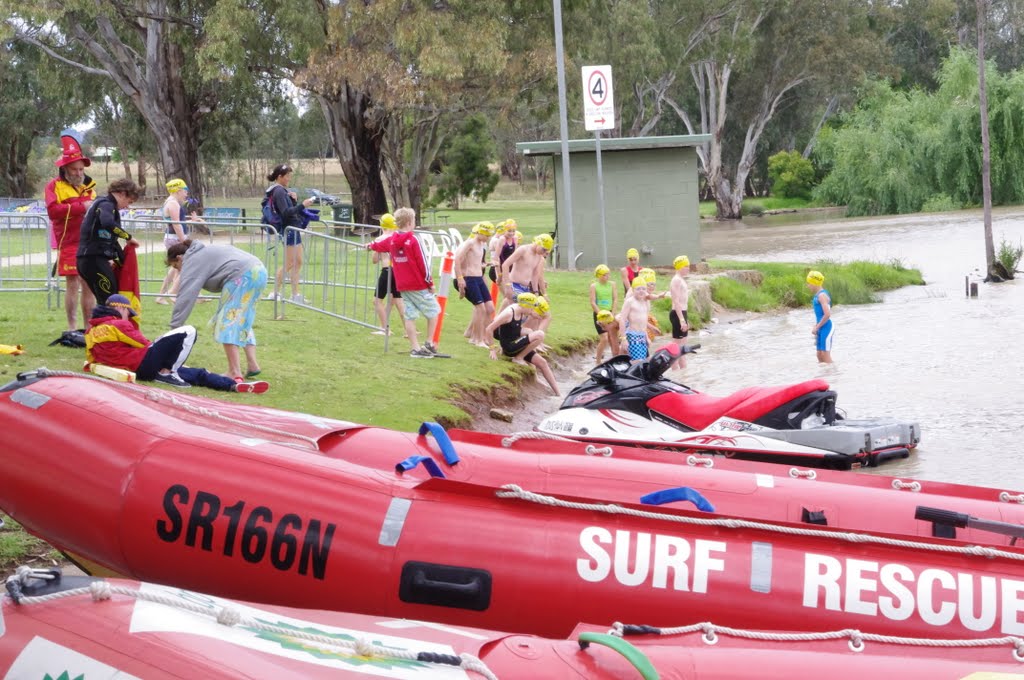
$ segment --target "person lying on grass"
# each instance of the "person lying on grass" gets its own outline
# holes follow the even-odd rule
[[[184,365],[196,340],[196,329],[188,325],[173,329],[152,343],[145,337],[132,319],[136,314],[127,297],[116,293],[108,298],[105,305],[98,305],[93,312],[89,330],[85,335],[87,362],[134,371],[138,380],[159,382],[181,388],[196,386],[231,392],[262,393],[268,391],[269,385],[266,381],[247,382],[237,381],[226,376],[208,372],[205,368],[192,368]]]

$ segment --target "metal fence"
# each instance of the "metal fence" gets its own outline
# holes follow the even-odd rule
[[[55,294],[60,297],[53,265],[55,254],[51,247],[48,227],[49,223],[47,216],[42,214],[0,213],[0,293],[46,292],[47,296],[47,308],[52,309]]]
[[[266,298],[274,305],[274,317],[284,318],[288,304],[376,330],[383,330],[375,310],[373,298],[380,267],[372,262],[365,244],[380,235],[380,226],[328,221],[314,223],[301,232],[303,260],[299,275],[299,297],[292,298],[290,280],[279,281],[285,261],[286,243],[271,226],[260,224],[259,218],[240,217],[230,220],[220,217],[202,222],[189,222],[190,238],[212,244],[229,244],[256,255],[267,266],[269,290],[280,289],[281,295]],[[48,309],[61,304],[63,278],[55,275],[53,263],[56,256],[50,245],[47,216],[38,214],[0,213],[0,292],[46,292]],[[165,220],[146,217],[123,217],[122,225],[139,243],[138,256],[141,297],[156,297],[168,271],[164,238],[168,225]],[[462,235],[454,227],[440,231],[416,231],[429,271],[445,252],[455,250],[462,241]]]

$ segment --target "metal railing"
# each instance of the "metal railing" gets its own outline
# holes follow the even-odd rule
[[[54,270],[54,251],[50,248],[49,221],[45,214],[0,213],[0,293],[43,292],[47,293],[47,308],[52,310],[54,302],[53,297],[56,291],[59,305],[59,279]]]

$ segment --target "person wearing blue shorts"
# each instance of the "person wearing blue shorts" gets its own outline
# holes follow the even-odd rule
[[[831,318],[831,297],[829,292],[823,288],[824,277],[821,272],[812,270],[807,274],[806,283],[812,294],[812,303],[816,320],[812,333],[815,337],[817,358],[820,363],[833,363],[831,356],[832,343],[835,331]]]
[[[494,315],[494,305],[483,275],[483,263],[487,253],[487,246],[495,231],[494,225],[489,222],[480,222],[472,228],[472,238],[465,240],[457,249],[454,258],[453,266],[460,297],[468,300],[473,306],[473,315],[464,335],[471,344],[485,348],[491,346],[485,330],[487,325]]]
[[[275,274],[273,298],[279,298],[282,284],[286,275],[290,279],[293,302],[301,303],[305,301],[299,292],[300,274],[303,261],[303,251],[301,231],[304,227],[303,218],[304,210],[312,204],[315,199],[311,197],[298,204],[296,193],[289,188],[294,169],[286,164],[278,164],[266,178],[272,183],[265,191],[273,210],[281,219],[279,230],[285,244],[285,261]]]

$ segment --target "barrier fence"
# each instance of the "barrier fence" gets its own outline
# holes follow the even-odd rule
[[[328,221],[313,223],[305,231],[290,227],[285,231],[300,231],[303,248],[303,260],[299,272],[298,295],[292,298],[290,278],[282,270],[286,260],[286,242],[269,226],[260,224],[259,218],[216,218],[202,222],[189,222],[190,238],[210,244],[229,244],[256,255],[268,269],[267,302],[273,304],[274,318],[284,318],[289,304],[378,331],[384,330],[373,303],[380,267],[372,262],[365,244],[381,234],[380,226]],[[0,292],[47,292],[47,309],[60,306],[64,279],[54,273],[55,252],[50,248],[48,220],[44,214],[0,213]],[[139,242],[138,257],[141,297],[156,298],[167,273],[165,236],[168,225],[163,219],[124,217],[121,225]],[[454,228],[436,231],[415,231],[430,272],[445,252],[455,250],[462,241],[462,235]],[[272,295],[276,287],[281,296]],[[204,295],[208,300],[217,296]]]
[[[0,293],[46,292],[47,298],[47,308],[52,310],[55,296],[59,297],[54,266],[56,254],[50,247],[47,215],[38,214],[0,213]]]

